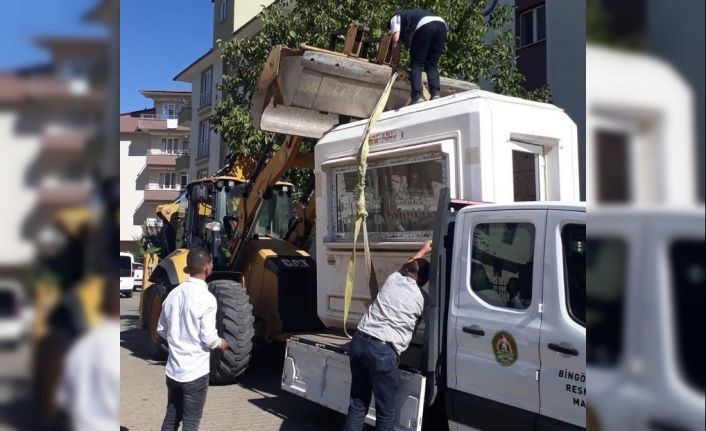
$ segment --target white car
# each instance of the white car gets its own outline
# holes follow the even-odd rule
[[[0,346],[6,346],[14,347],[18,345],[27,334],[30,326],[31,314],[31,309],[28,307],[25,294],[19,283],[13,280],[0,279]]]
[[[132,297],[134,284],[134,277],[135,267],[134,258],[132,253],[120,252],[120,294],[125,296],[128,298]]]
[[[143,279],[143,264],[139,263],[134,263],[134,286],[133,291],[137,290],[137,289],[142,287]]]

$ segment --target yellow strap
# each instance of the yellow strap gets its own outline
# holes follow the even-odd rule
[[[358,168],[359,179],[357,189],[358,202],[357,203],[357,214],[354,228],[353,247],[351,258],[349,262],[346,278],[344,297],[344,309],[343,324],[345,334],[350,337],[347,331],[347,323],[354,282],[357,239],[362,226],[364,230],[364,244],[366,255],[366,261],[369,265],[368,278],[373,271],[367,240],[367,228],[365,224],[367,213],[365,206],[365,185],[367,166],[367,159],[369,151],[369,134],[381,115],[389,97],[392,87],[397,77],[397,71],[391,77],[377,103],[364,131],[359,151],[358,158],[359,163]]]

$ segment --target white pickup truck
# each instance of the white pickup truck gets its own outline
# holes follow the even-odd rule
[[[537,202],[532,203],[471,205],[445,200],[440,204],[432,254],[432,277],[430,281],[423,342],[412,346],[402,357],[401,379],[397,397],[397,430],[420,430],[425,407],[436,401],[443,403],[451,429],[581,429],[585,427],[586,388],[585,369],[585,206],[580,204]],[[335,330],[326,333],[301,335],[288,340],[281,386],[286,390],[346,414],[351,380],[348,358],[348,339]],[[498,290],[492,280],[500,273],[515,276],[519,281],[523,309],[510,307],[503,285]],[[374,403],[366,420],[374,424]]]
[[[435,405],[444,413],[452,429],[585,429],[586,406],[585,349],[585,205],[579,202],[576,127],[564,112],[553,106],[474,90],[383,113],[371,137],[366,196],[371,253],[380,284],[426,239],[433,237],[432,277],[427,288],[426,320],[401,359],[401,378],[397,401],[397,430],[420,430],[425,409]],[[317,313],[328,331],[294,336],[288,340],[281,384],[285,390],[346,414],[351,378],[347,353],[349,341],[342,333],[344,278],[352,248],[352,221],[355,216],[356,152],[365,122],[356,122],[332,128],[315,146],[316,208]],[[365,265],[359,258],[348,326],[351,333],[373,298],[365,279]],[[521,306],[510,307],[507,285],[512,279],[519,286]],[[374,401],[366,421],[374,424]]]

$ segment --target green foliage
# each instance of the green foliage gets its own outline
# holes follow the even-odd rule
[[[642,32],[636,34],[624,35],[616,35],[612,28],[616,27],[620,28],[620,23],[616,23],[614,18],[606,11],[602,5],[601,0],[587,0],[586,9],[586,36],[588,41],[594,43],[627,50],[635,50],[639,51],[645,49],[645,34]]]
[[[486,1],[450,0],[400,0],[394,3],[380,0],[297,0],[279,0],[261,13],[262,27],[252,38],[236,38],[224,43],[219,41],[227,73],[222,82],[223,99],[216,107],[212,122],[217,132],[232,150],[245,156],[258,157],[271,139],[275,139],[272,134],[257,130],[251,125],[249,109],[250,98],[256,86],[264,62],[272,47],[282,44],[294,49],[303,43],[313,46],[328,48],[330,32],[345,31],[352,21],[364,22],[371,27],[371,37],[380,38],[387,29],[387,25],[395,10],[418,7],[426,8],[445,18],[450,27],[445,50],[439,64],[440,75],[477,83],[484,81],[491,83],[496,93],[543,101],[547,101],[548,93],[546,87],[529,93],[522,86],[525,77],[517,70],[515,60],[515,37],[512,22],[514,11],[511,6],[499,6],[486,18],[480,13],[486,5]],[[299,191],[310,173],[296,171],[288,173],[287,180],[293,182]],[[404,49],[401,65],[408,64],[408,53]]]

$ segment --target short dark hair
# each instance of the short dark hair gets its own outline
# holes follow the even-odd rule
[[[419,281],[424,281],[420,285],[425,284],[429,279],[430,267],[430,263],[426,259],[420,258],[416,258],[406,263],[402,268],[402,273],[406,275],[407,274],[414,274]]]
[[[184,271],[190,274],[197,274],[203,272],[211,261],[212,260],[212,256],[210,251],[204,248],[199,247],[195,247],[188,251],[187,258],[187,265]]]

